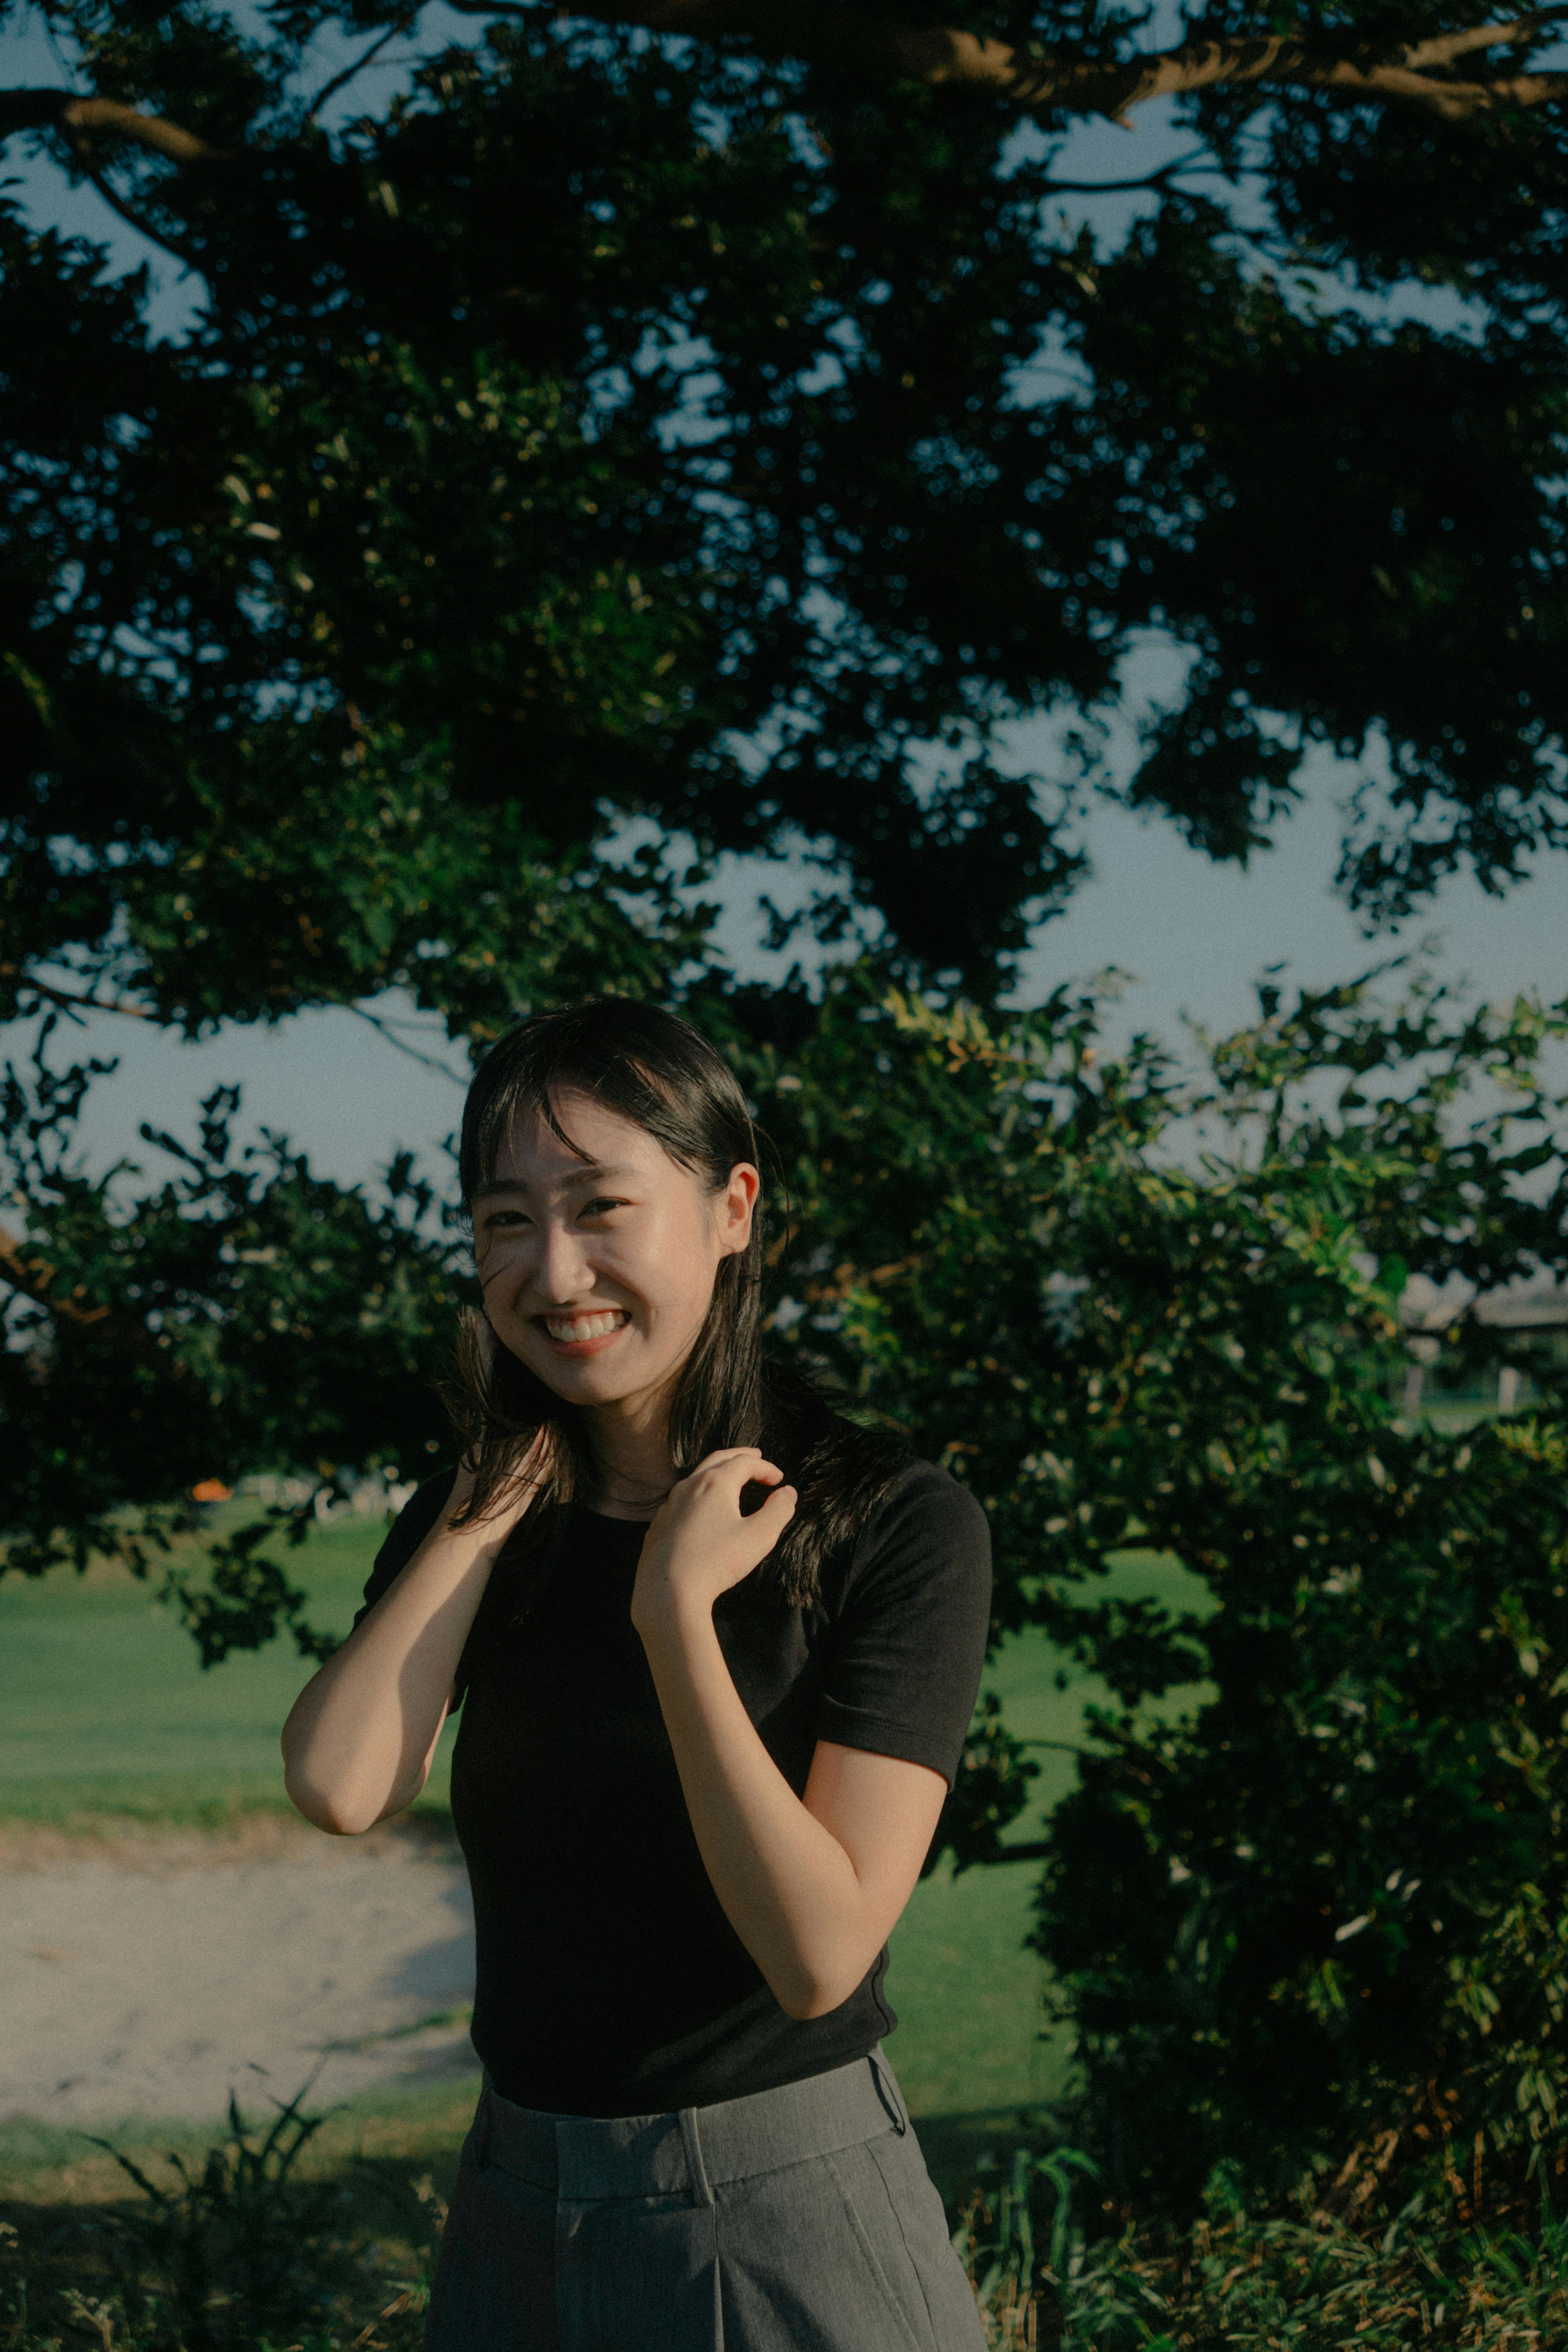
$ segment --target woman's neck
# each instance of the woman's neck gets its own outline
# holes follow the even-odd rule
[[[668,1400],[663,1397],[629,1399],[589,1410],[585,1419],[598,1472],[592,1507],[605,1517],[648,1519],[663,1501],[674,1479],[668,1442]]]

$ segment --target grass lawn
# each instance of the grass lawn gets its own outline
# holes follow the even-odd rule
[[[0,1580],[0,1818],[64,1824],[110,1815],[185,1823],[216,1822],[251,1808],[285,1807],[277,1740],[284,1716],[309,1670],[282,1642],[202,1673],[192,1642],[146,1586],[117,1573]],[[1024,1948],[1036,1872],[1025,1864],[974,1870],[955,1881],[945,1868],[918,1888],[894,1937],[888,1988],[902,2025],[890,2048],[939,2179],[967,2172],[975,2155],[1060,2091],[1067,2064],[1062,2048],[1040,2037],[1041,1964]],[[987,1672],[1019,1736],[1071,1746],[1090,1685],[1080,1675],[1058,1688],[1059,1656],[1038,1634],[1009,1642]],[[290,1573],[308,1591],[313,1622],[346,1630],[382,1531],[377,1524],[348,1517],[316,1532],[289,1559]],[[1176,1596],[1188,1582],[1172,1562],[1130,1554],[1117,1571],[1117,1589]],[[1040,1806],[1050,1805],[1072,1783],[1071,1754],[1050,1746],[1039,1750]],[[421,1807],[441,1811],[446,1806],[448,1732]],[[399,2134],[394,2116],[345,2116],[343,2131]],[[457,2130],[462,2099],[421,2126],[444,2143]],[[1014,1834],[1039,1835],[1039,1807]]]
[[[284,1640],[203,1673],[190,1636],[155,1598],[157,1572],[144,1584],[119,1572],[92,1569],[82,1579],[65,1570],[38,1580],[0,1580],[0,1815],[56,1822],[98,1811],[192,1823],[252,1806],[286,1806],[277,1742],[283,1719],[311,1669]],[[284,1554],[291,1576],[309,1591],[311,1621],[331,1632],[347,1631],[384,1530],[380,1523],[349,1518],[314,1532],[299,1550]],[[429,1799],[445,1803],[445,1758],[433,1776]]]

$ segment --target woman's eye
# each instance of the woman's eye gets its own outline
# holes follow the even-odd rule
[[[582,1213],[585,1216],[593,1217],[603,1215],[626,1204],[622,1201],[606,1196],[589,1202]]]

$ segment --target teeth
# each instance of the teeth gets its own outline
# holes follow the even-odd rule
[[[546,1327],[551,1338],[560,1342],[580,1342],[607,1334],[622,1326],[629,1318],[625,1310],[601,1310],[597,1312],[570,1318],[545,1318]]]

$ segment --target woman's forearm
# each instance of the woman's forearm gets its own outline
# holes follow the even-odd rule
[[[749,1719],[727,1665],[708,1607],[671,1600],[639,1622],[701,1854],[719,1902],[785,2011],[800,2019],[824,2014],[848,1998],[876,1956],[908,1891],[864,1884],[848,1850],[790,1789]]]
[[[494,1563],[516,1520],[516,1512],[476,1527],[452,1528],[455,1491],[437,1524],[364,1621],[299,1695],[282,1734],[286,1787],[294,1805],[320,1828],[344,1834],[357,1834],[410,1802],[421,1790],[447,1707],[456,1667]]]

